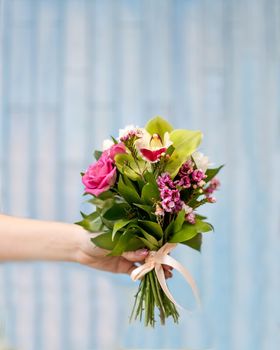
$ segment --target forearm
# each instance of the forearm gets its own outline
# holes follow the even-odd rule
[[[34,220],[10,217],[11,216],[0,215],[0,261],[31,260],[44,260],[67,261],[76,261],[76,255],[82,238],[85,232],[82,228],[77,225],[71,224]]]

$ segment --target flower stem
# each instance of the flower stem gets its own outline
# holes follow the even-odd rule
[[[152,271],[148,273],[151,284],[154,297],[156,306],[157,306],[160,312],[160,316],[161,324],[164,324],[165,312],[164,308],[159,291],[157,287],[157,279],[155,275],[154,271]],[[154,307],[153,308],[154,310]],[[154,315],[154,312],[153,313]]]
[[[162,325],[164,325],[167,318],[171,316],[176,324],[178,323],[179,315],[175,305],[170,301],[163,291],[159,283],[154,270],[144,276],[140,283],[138,292],[135,296],[135,301],[130,318],[131,323],[133,319],[142,321],[143,313],[144,311],[144,322],[145,326],[149,326],[154,327],[156,322],[155,313],[156,307],[159,311],[159,318]]]
[[[160,316],[161,324],[163,325],[165,324],[166,312],[164,304],[161,297],[161,290],[162,292],[161,286],[160,286],[157,278],[153,270],[153,275],[155,283],[156,289],[156,291],[158,298],[160,305],[159,303]]]

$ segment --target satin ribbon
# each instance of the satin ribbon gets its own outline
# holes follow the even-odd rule
[[[179,308],[184,309],[182,306],[177,303],[172,295],[169,290],[167,285],[162,264],[168,265],[172,267],[176,270],[181,273],[185,280],[189,283],[198,305],[200,307],[201,304],[199,296],[198,289],[194,280],[191,275],[185,267],[172,257],[168,255],[177,245],[176,243],[166,243],[157,251],[150,251],[149,256],[145,259],[145,263],[134,269],[130,275],[133,281],[139,280],[146,274],[154,269],[158,280],[162,289],[168,298]]]

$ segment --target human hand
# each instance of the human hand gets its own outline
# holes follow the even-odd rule
[[[125,273],[129,274],[137,267],[136,263],[142,263],[149,254],[147,249],[142,249],[135,252],[125,252],[121,257],[108,256],[109,251],[94,246],[90,239],[97,234],[90,234],[80,226],[74,224],[17,218],[4,215],[0,215],[0,261],[67,261],[76,262],[93,268],[116,273]],[[166,278],[172,277],[171,268],[167,266],[164,266]]]
[[[91,242],[90,238],[96,236],[96,234],[89,235],[85,230],[80,234],[80,242],[76,256],[76,260],[78,263],[97,269],[117,273],[131,274],[132,271],[137,267],[136,263],[144,262],[145,258],[148,256],[149,252],[147,249],[141,249],[134,252],[132,251],[123,253],[122,256],[108,256],[109,251],[97,247]],[[172,277],[171,266],[163,265],[165,273],[165,277],[168,278]]]

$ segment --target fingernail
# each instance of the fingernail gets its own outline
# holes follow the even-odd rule
[[[148,249],[144,248],[142,249],[140,249],[135,252],[138,256],[146,256],[148,253]]]

